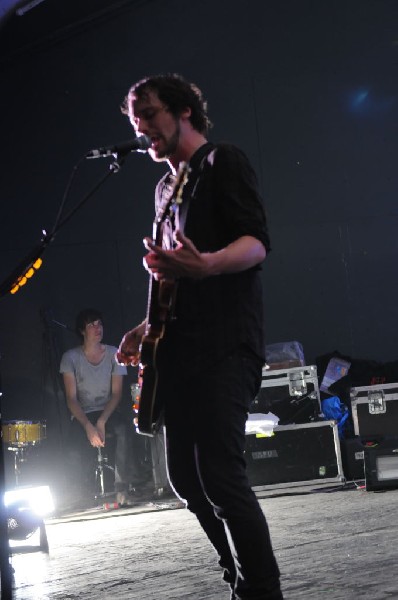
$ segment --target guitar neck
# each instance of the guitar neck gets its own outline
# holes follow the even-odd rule
[[[174,282],[159,282],[150,274],[148,293],[147,316],[147,329],[146,334],[151,329],[157,330],[160,338],[163,333],[164,325],[173,305],[175,293],[175,286]],[[153,223],[152,237],[155,245],[161,247],[163,234],[162,228],[167,218],[174,214],[181,202],[183,189],[187,181],[190,169],[188,163],[181,163],[175,177],[171,192],[165,199],[157,213]]]

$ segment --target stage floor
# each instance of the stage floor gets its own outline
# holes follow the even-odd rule
[[[45,521],[50,554],[39,551],[33,538],[28,541],[30,548],[14,549],[12,564],[15,571],[13,599],[18,600],[217,600],[228,600],[230,594],[224,583],[213,552],[194,517],[173,498],[166,498],[108,511],[101,506],[52,518]],[[339,486],[307,486],[268,491],[257,494],[268,520],[274,547],[281,571],[285,600],[355,600],[359,599],[380,600],[398,598],[397,557],[398,520],[397,516],[398,490],[368,492],[357,482]]]

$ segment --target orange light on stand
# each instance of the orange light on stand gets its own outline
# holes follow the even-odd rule
[[[27,283],[28,279],[32,278],[36,271],[41,267],[43,262],[39,256],[29,267],[24,274],[20,276],[10,290],[10,294],[15,294],[19,289]]]

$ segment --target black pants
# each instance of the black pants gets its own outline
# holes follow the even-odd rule
[[[195,514],[219,556],[219,563],[224,570],[224,578],[231,586],[232,598],[264,600],[278,600],[282,598],[279,581],[279,571],[273,551],[267,523],[257,499],[248,482],[244,457],[245,437],[245,425],[249,405],[257,393],[261,379],[261,361],[239,351],[206,372],[201,379],[191,380],[182,372],[160,374],[160,393],[165,405],[165,418],[168,466],[170,481],[177,495],[187,503],[187,508]]]
[[[87,437],[85,430],[77,420],[73,419],[71,424],[69,450],[70,462],[74,480],[77,486],[89,494],[96,491],[95,471],[97,463],[97,448],[92,447]],[[105,428],[106,438],[104,451],[107,455],[109,462],[114,468],[114,485],[115,491],[124,491],[128,489],[128,476],[127,465],[128,455],[128,426],[123,416],[118,412],[113,412],[107,422]],[[86,414],[91,423],[95,425],[102,411]]]

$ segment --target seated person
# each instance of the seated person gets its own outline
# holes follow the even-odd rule
[[[97,448],[103,448],[106,444],[106,436],[111,435],[115,443],[115,470],[114,483],[117,502],[122,505],[128,502],[127,460],[128,452],[128,427],[125,419],[119,409],[123,385],[123,376],[127,374],[126,368],[118,364],[115,359],[116,348],[102,343],[103,333],[103,321],[101,313],[97,309],[83,309],[77,316],[75,329],[82,343],[64,353],[61,360],[60,369],[64,381],[67,405],[71,413],[70,445],[72,461],[79,468],[73,474],[82,493],[93,494],[95,490],[95,471],[97,459]]]

